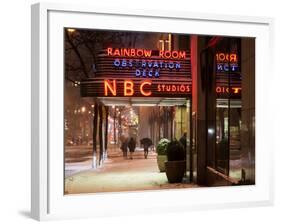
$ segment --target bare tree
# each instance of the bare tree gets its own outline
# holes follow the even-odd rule
[[[114,31],[114,32],[98,30],[76,29],[65,29],[64,37],[65,43],[65,78],[66,82],[70,82],[74,86],[79,88],[81,80],[87,79],[95,76],[96,71],[98,71],[97,63],[99,55],[106,47],[134,47],[136,43],[137,33]],[[105,150],[107,150],[107,130],[103,133],[101,128],[103,116],[102,111],[103,104],[93,97],[93,103],[95,106],[93,114],[93,119],[92,123],[93,127],[93,168],[96,164],[97,150],[97,133],[99,133],[100,155],[99,160],[103,159],[103,146],[102,135],[105,135]],[[106,120],[105,129],[108,129],[108,107],[106,110]],[[73,105],[72,111],[75,111],[75,105],[69,98],[69,105]],[[65,91],[74,91],[72,89],[66,88]],[[72,95],[70,92],[66,92],[65,95]],[[97,126],[99,121],[99,127]]]

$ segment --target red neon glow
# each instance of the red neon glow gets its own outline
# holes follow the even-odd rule
[[[236,53],[217,53],[216,56],[216,61],[219,62],[227,62],[236,63],[238,62],[238,58]]]
[[[127,48],[118,48],[114,49],[109,47],[108,49],[107,47],[107,55],[110,56],[114,56],[131,57],[151,57],[152,51],[152,50],[141,49]]]
[[[218,86],[217,88],[216,86],[216,93],[229,93],[229,88],[227,87],[222,87]],[[239,94],[240,93],[242,88],[240,87],[231,87],[231,93],[235,94]]]
[[[182,84],[158,84],[157,87],[156,91],[163,94],[168,93],[174,94],[181,93],[187,93],[191,92],[191,87],[190,85]],[[117,80],[113,79],[115,80],[104,80],[104,96],[117,96]],[[151,96],[153,94],[152,89],[152,80],[145,80],[141,82],[140,81],[140,85],[139,90],[141,95],[147,97]],[[135,93],[136,84],[131,80],[123,80],[125,81],[121,81],[123,85],[123,96],[133,96]]]
[[[211,47],[211,48],[216,46],[216,45],[224,38],[219,36],[215,36],[213,37],[212,37],[208,43],[207,48],[210,47]]]
[[[144,81],[140,86],[140,91],[143,96],[149,96],[153,93],[150,91],[146,91],[144,90],[144,86],[147,85],[151,86],[152,82],[150,81]]]
[[[240,93],[238,92],[241,91],[241,87],[234,87],[231,89],[235,92],[232,93],[236,94]]]
[[[108,96],[108,90],[110,90],[111,94],[114,96],[116,96],[116,80],[113,80],[111,85],[110,80],[104,80],[104,95],[107,96]]]
[[[184,51],[159,51],[159,57],[169,59],[186,59],[186,52]]]
[[[124,96],[133,96],[134,92],[134,88],[133,90],[134,85],[133,81],[126,81],[128,80],[124,81]]]
[[[190,87],[189,85],[179,84],[159,84],[157,87],[157,91],[160,92],[176,92],[181,93],[190,92],[191,90],[190,91]]]
[[[152,56],[152,50],[145,49],[131,48],[116,48],[108,47],[107,50],[107,54],[108,56],[121,57],[144,57],[148,58]],[[186,51],[179,51],[173,50],[175,51],[159,51],[159,57],[165,59],[186,59]]]
[[[216,87],[216,93],[229,93],[229,88],[227,87]]]
[[[182,84],[158,84],[157,87],[156,91],[158,92],[167,93],[187,93],[191,92],[191,87],[190,85]],[[104,96],[117,96],[117,83],[115,79],[113,80],[104,80]],[[148,97],[152,95],[153,94],[152,90],[151,92],[152,80],[145,80],[140,83],[140,92],[142,96]],[[234,94],[240,94],[242,89],[241,87],[230,87],[230,92],[228,87],[221,86],[217,86],[216,89],[216,93],[221,94],[229,93]],[[124,96],[133,96],[135,92],[134,88],[135,86],[133,81],[129,80],[124,80],[123,85]]]

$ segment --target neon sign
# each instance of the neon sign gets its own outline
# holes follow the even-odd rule
[[[217,53],[216,56],[216,68],[217,72],[227,72],[229,71],[236,72],[239,70],[238,61],[238,57],[236,53]]]
[[[95,77],[83,81],[80,90],[82,96],[99,97],[169,97],[173,96],[178,97],[185,97],[190,96],[192,87],[191,82],[191,66],[189,54],[171,52],[167,53],[156,50],[151,50],[124,48],[118,49],[106,48],[107,53],[101,55],[97,61],[99,69]],[[225,72],[229,69],[236,70],[238,67],[238,58],[237,54],[217,53],[216,56],[217,67]],[[239,79],[236,80],[236,86],[229,87],[220,82],[223,77],[217,80],[216,93],[220,95],[230,94],[233,97],[239,97],[241,93],[241,89],[239,86]],[[167,59],[166,57],[178,57],[183,58],[178,60]],[[181,59],[186,58],[186,60]],[[229,65],[234,67],[229,67]]]
[[[116,88],[117,84],[116,86],[116,80],[109,81],[111,80],[104,80],[104,90],[105,96],[116,96],[117,89]],[[130,80],[125,80],[123,83],[123,95],[126,96],[133,96],[135,91],[134,90],[134,82]],[[146,90],[145,87],[147,86],[151,86],[152,82],[149,80],[145,80],[147,81],[143,81],[140,86],[140,91],[143,96],[149,96],[152,94],[151,90]]]
[[[121,67],[130,68],[134,67],[149,68],[162,68],[175,69],[179,69],[181,68],[181,64],[178,62],[170,61],[166,61],[148,60],[136,60],[128,59],[130,60],[124,59],[116,59],[113,61],[113,65],[116,67]]]
[[[154,77],[159,77],[160,75],[160,70],[163,69],[175,70],[178,71],[181,67],[181,66],[180,62],[168,61],[147,60],[129,59],[120,59],[118,58],[113,61],[113,64],[115,68],[126,69],[131,69],[135,66],[135,76],[138,77],[149,77],[147,78]]]
[[[140,85],[137,85],[131,80],[118,81],[115,79],[111,80],[104,80],[104,96],[115,96],[118,91],[117,86],[122,89],[123,95],[124,97],[134,96],[136,91],[139,91],[140,95],[140,96],[144,96],[146,97],[150,96],[154,93],[161,94],[166,93],[164,94],[171,93],[179,93],[183,94],[192,92],[191,91],[191,86],[186,84],[153,84],[151,80],[145,80],[140,83]],[[117,85],[120,84],[122,85]]]
[[[124,96],[132,96],[134,95],[134,91],[133,86],[134,88],[134,83],[131,81],[126,81],[125,79],[124,84]]]
[[[143,96],[149,96],[153,93],[149,90],[147,91],[144,90],[144,86],[151,86],[152,82],[150,81],[145,81],[141,83],[140,87],[140,91]]]
[[[162,84],[157,86],[157,90],[160,92],[173,92],[171,93],[176,92],[187,93],[191,91],[191,89],[189,85],[179,84]]]
[[[225,94],[229,93],[233,94],[237,94],[241,93],[242,88],[240,87],[225,87],[220,86],[216,87],[216,93],[221,94]]]
[[[151,80],[145,80],[140,83],[139,88],[140,89],[138,89],[141,95],[147,97],[152,95],[153,94],[152,89],[157,92],[160,93],[190,93],[191,91],[191,87],[190,85],[182,84],[157,84],[154,88]],[[121,86],[122,89],[123,87],[123,96],[134,96],[137,86],[132,80],[125,80],[123,81],[118,81]],[[116,96],[117,90],[117,80],[113,79],[114,80],[104,80],[104,96]],[[229,93],[234,94],[240,94],[241,92],[241,87],[229,87],[219,86],[217,87],[216,88],[216,93],[219,94],[225,94]]]
[[[114,80],[110,81],[111,80],[104,80],[104,95],[107,96],[116,96],[117,89],[116,86],[117,86],[116,83],[118,81]],[[130,80],[125,80],[123,83],[123,95],[126,96],[133,96],[135,91],[134,90],[134,82]],[[143,96],[149,96],[153,93],[149,90],[147,90],[146,91],[145,86],[151,86],[151,81],[149,80],[145,81],[143,81],[140,86],[140,91]]]
[[[167,97],[173,95],[177,97],[185,97],[191,94],[191,73],[190,52],[186,51],[174,51],[154,50],[134,48],[113,48],[109,47],[99,54],[95,65],[98,69],[94,77],[83,80],[80,90],[82,96],[101,97]]]
[[[217,53],[216,56],[216,61],[219,62],[224,62],[237,63],[238,61],[237,54],[235,53]]]
[[[110,56],[114,56],[131,57],[151,57],[152,50],[138,49],[123,48],[119,49],[107,48],[107,55]]]
[[[134,73],[135,77],[146,78],[150,78],[154,77],[156,78],[160,77],[160,71],[163,69],[167,69],[177,71],[181,70],[181,65],[180,61],[173,61],[170,59],[186,59],[186,51],[154,51],[145,49],[117,48],[115,49],[111,48],[107,48],[107,56],[118,57],[113,60],[113,65],[116,69],[127,70],[135,69]]]
[[[151,50],[144,49],[126,48],[113,48],[109,47],[108,49],[107,47],[107,54],[108,56],[121,57],[146,57],[150,58],[152,56],[153,51]],[[168,51],[160,50],[159,52],[158,50],[158,55],[155,55],[156,56],[163,59],[186,59],[186,52],[184,51],[175,51],[177,50],[172,51]]]

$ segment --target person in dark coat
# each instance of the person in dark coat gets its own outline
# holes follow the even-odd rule
[[[128,147],[130,152],[130,159],[133,159],[133,152],[135,151],[136,143],[136,142],[133,137],[131,137],[128,143]]]
[[[187,141],[186,143],[187,139],[187,134],[185,131],[182,137],[181,137],[179,141],[180,141],[180,142],[186,151]]]
[[[152,145],[152,140],[149,138],[144,138],[140,140],[141,145],[143,145],[144,149],[144,155],[145,159],[147,159],[149,147]]]
[[[121,140],[120,138],[121,142],[121,147],[120,147],[123,153],[123,156],[125,160],[127,158],[128,144],[128,140],[125,136],[121,136]]]

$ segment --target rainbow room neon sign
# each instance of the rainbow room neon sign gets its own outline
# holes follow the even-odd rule
[[[121,57],[145,57],[150,58],[152,55],[152,50],[143,49],[127,48],[115,48],[117,49],[112,48],[108,47],[110,48],[107,48],[107,54],[108,56]],[[158,54],[158,57],[164,59],[186,59],[186,52],[184,51],[175,51],[177,50],[172,51],[168,51],[160,50]]]

